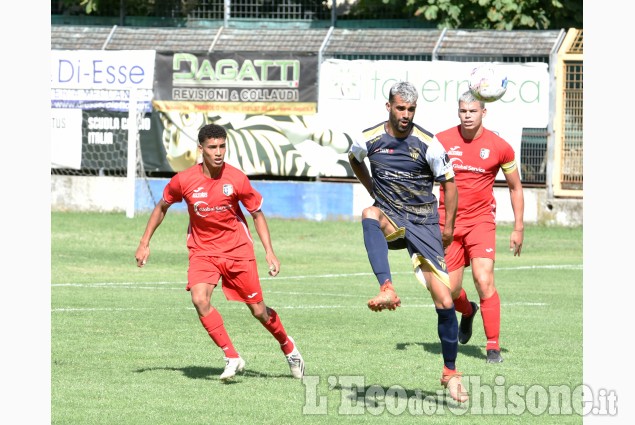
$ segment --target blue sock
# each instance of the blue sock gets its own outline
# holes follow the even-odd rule
[[[455,363],[458,352],[458,323],[454,306],[448,309],[436,309],[438,317],[438,333],[441,343],[441,347],[444,364],[448,369],[455,370]]]
[[[381,229],[378,221],[374,219],[363,219],[362,222],[364,241],[369,261],[380,285],[382,285],[387,279],[392,281],[388,259],[388,245]]]

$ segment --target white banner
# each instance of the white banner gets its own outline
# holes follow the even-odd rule
[[[469,74],[478,63],[439,61],[428,62],[408,61],[375,61],[359,60],[349,61],[331,59],[322,63],[320,70],[318,113],[321,122],[336,131],[356,135],[361,131],[388,118],[386,104],[390,87],[399,80],[407,80],[414,84],[420,93],[415,122],[434,134],[459,123],[457,98],[468,89]],[[487,128],[497,133],[511,144],[519,160],[522,128],[547,128],[549,116],[549,77],[547,63],[512,64],[496,63],[506,71],[509,82],[506,94],[498,101],[485,104],[488,111],[483,123]]]
[[[51,129],[51,168],[59,168],[80,169],[82,156],[82,110],[78,109],[51,109],[52,126]]]
[[[120,111],[127,111],[129,89],[136,88],[145,112],[150,112],[153,95],[153,91],[155,60],[155,51],[151,50],[128,51],[82,50],[73,51],[67,50],[51,50],[50,70],[51,78],[51,100],[53,108],[106,109]]]

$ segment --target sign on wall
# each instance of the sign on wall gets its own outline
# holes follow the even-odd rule
[[[136,89],[138,98],[145,112],[150,112],[154,79],[155,51],[150,50],[128,51],[81,50],[51,50],[51,108],[104,109],[122,111],[128,111],[129,89]]]
[[[328,128],[316,125],[318,90],[317,81],[318,61],[315,54],[257,52],[251,53],[220,53],[194,54],[182,53],[157,53],[154,107],[160,113],[167,160],[173,171],[181,171],[195,164],[198,159],[197,132],[205,124],[214,123],[224,126],[228,132],[226,161],[250,175],[263,175],[292,177],[347,176],[351,172],[345,155],[351,141],[344,137],[334,138]]]
[[[385,105],[387,101],[390,87],[397,81],[406,80],[414,84],[419,92],[415,122],[435,134],[459,123],[457,98],[468,89],[468,81],[471,71],[478,63],[439,61],[426,62],[418,61],[407,61],[327,60],[321,64],[320,73],[319,116],[322,121],[330,123],[332,130],[353,134],[387,119],[388,115]],[[520,147],[523,128],[546,128],[549,120],[549,75],[546,63],[510,64],[496,64],[504,69],[509,80],[506,93],[501,100],[486,104],[487,114],[484,120],[484,125],[508,141],[514,149],[519,160],[521,151]]]
[[[51,72],[51,103],[53,111],[53,140],[52,167],[77,168],[81,166],[101,167],[86,155],[95,150],[110,158],[121,155],[121,160],[111,160],[118,168],[125,163],[125,154],[121,152],[126,136],[129,88],[135,88],[144,114],[140,129],[142,155],[145,169],[162,172],[177,172],[194,165],[198,159],[197,136],[200,127],[209,123],[222,124],[228,131],[227,162],[242,169],[249,175],[296,177],[355,177],[346,158],[351,142],[362,130],[387,119],[386,104],[390,87],[398,80],[408,80],[416,86],[420,94],[415,121],[429,131],[436,133],[459,123],[456,100],[468,87],[468,78],[476,63],[438,61],[428,62],[403,61],[327,60],[320,64],[316,55],[308,53],[168,53],[149,51],[52,51]],[[547,63],[503,64],[509,80],[508,89],[502,100],[487,104],[486,127],[502,136],[512,145],[520,162],[522,128],[546,128],[549,120],[549,79]]]

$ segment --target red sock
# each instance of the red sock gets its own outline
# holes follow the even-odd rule
[[[499,340],[500,332],[500,298],[496,290],[493,295],[486,299],[481,299],[480,302],[481,313],[484,326],[485,335],[487,339],[486,350],[493,349],[500,350]]]
[[[276,311],[269,307],[268,308],[269,316],[270,316],[269,320],[265,323],[263,325],[274,337],[280,344],[282,350],[285,355],[289,354],[293,351],[294,345],[288,338],[287,334],[278,315]]]
[[[223,320],[220,314],[216,309],[212,309],[208,315],[200,318],[200,320],[203,326],[207,331],[211,338],[217,346],[223,350],[225,357],[232,358],[236,358],[240,356],[235,349],[227,333],[223,323]]]
[[[455,307],[455,311],[462,313],[464,316],[468,316],[472,314],[473,310],[472,306],[467,297],[466,291],[462,288],[458,298],[453,300]]]

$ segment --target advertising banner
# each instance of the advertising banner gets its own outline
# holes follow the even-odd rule
[[[127,159],[127,124],[131,90],[134,91],[138,112],[149,116],[152,110],[155,57],[155,51],[52,50],[50,71],[51,77],[51,104],[52,126],[51,167],[61,169],[83,169],[105,173],[124,170]],[[148,132],[150,121],[148,117],[141,120],[140,135]]]
[[[127,112],[91,109],[82,112],[81,153],[81,168],[101,174],[108,175],[113,172],[121,173],[127,171],[127,156],[129,117]],[[154,136],[151,131],[151,114],[147,113],[138,118],[137,124],[142,154],[145,149],[148,153],[144,156],[144,169],[146,164],[146,156],[156,162],[157,161],[155,152],[161,152],[161,146],[153,142]],[[160,162],[155,164],[154,171],[165,164]],[[151,162],[147,166],[152,167]],[[148,171],[153,171],[151,167]]]
[[[224,126],[228,132],[227,162],[254,176],[354,178],[346,155],[354,139],[362,130],[389,118],[386,106],[389,88],[397,81],[406,80],[414,83],[420,93],[415,121],[434,134],[459,123],[457,98],[468,89],[469,74],[478,63],[450,62],[339,60],[329,59],[319,64],[317,56],[311,53],[200,53],[139,51],[52,51],[51,72],[52,131],[52,168],[119,169],[125,165],[129,89],[134,87],[143,117],[139,129],[144,170],[168,173],[184,170],[198,161],[197,134],[200,127],[211,122]],[[499,63],[509,79],[506,95],[498,101],[486,104],[485,126],[507,140],[515,150],[520,162],[522,128],[546,128],[549,120],[549,75],[546,63],[513,64]]]
[[[316,54],[280,54],[264,52],[260,53],[213,53],[203,54],[181,53],[165,53],[157,52],[156,57],[156,81],[154,97],[156,108],[161,111],[185,110],[220,114],[232,113],[279,115],[299,115],[314,114],[317,107],[317,75],[318,63]]]
[[[51,108],[102,109],[121,111],[128,111],[129,89],[137,89],[137,97],[145,112],[150,112],[154,77],[155,51],[150,50],[128,51],[82,50],[51,50]]]
[[[77,170],[81,168],[82,138],[82,109],[51,109],[51,168],[61,168]]]
[[[415,122],[435,134],[459,123],[457,98],[470,87],[468,83],[471,72],[480,63],[472,63],[445,61],[399,61],[333,60],[323,62],[320,69],[319,120],[328,124],[331,131],[353,135],[388,118],[386,107],[390,88],[396,81],[407,80],[414,84],[419,93]],[[520,160],[522,128],[546,128],[549,120],[549,75],[546,63],[509,64],[496,63],[508,77],[507,91],[499,101],[486,103],[487,113],[484,119],[484,126],[497,133],[511,144]],[[499,178],[504,179],[500,173]]]
[[[181,171],[196,163],[198,154],[197,143],[198,130],[205,124],[214,123],[224,126],[228,132],[226,161],[250,175],[263,175],[292,177],[347,176],[351,172],[345,154],[351,142],[345,137],[333,136],[327,127],[316,126],[318,91],[317,80],[318,62],[316,54],[304,53],[216,53],[202,54],[158,52],[156,56],[156,80],[153,106],[160,113],[163,130],[163,140],[167,159],[172,171]]]

